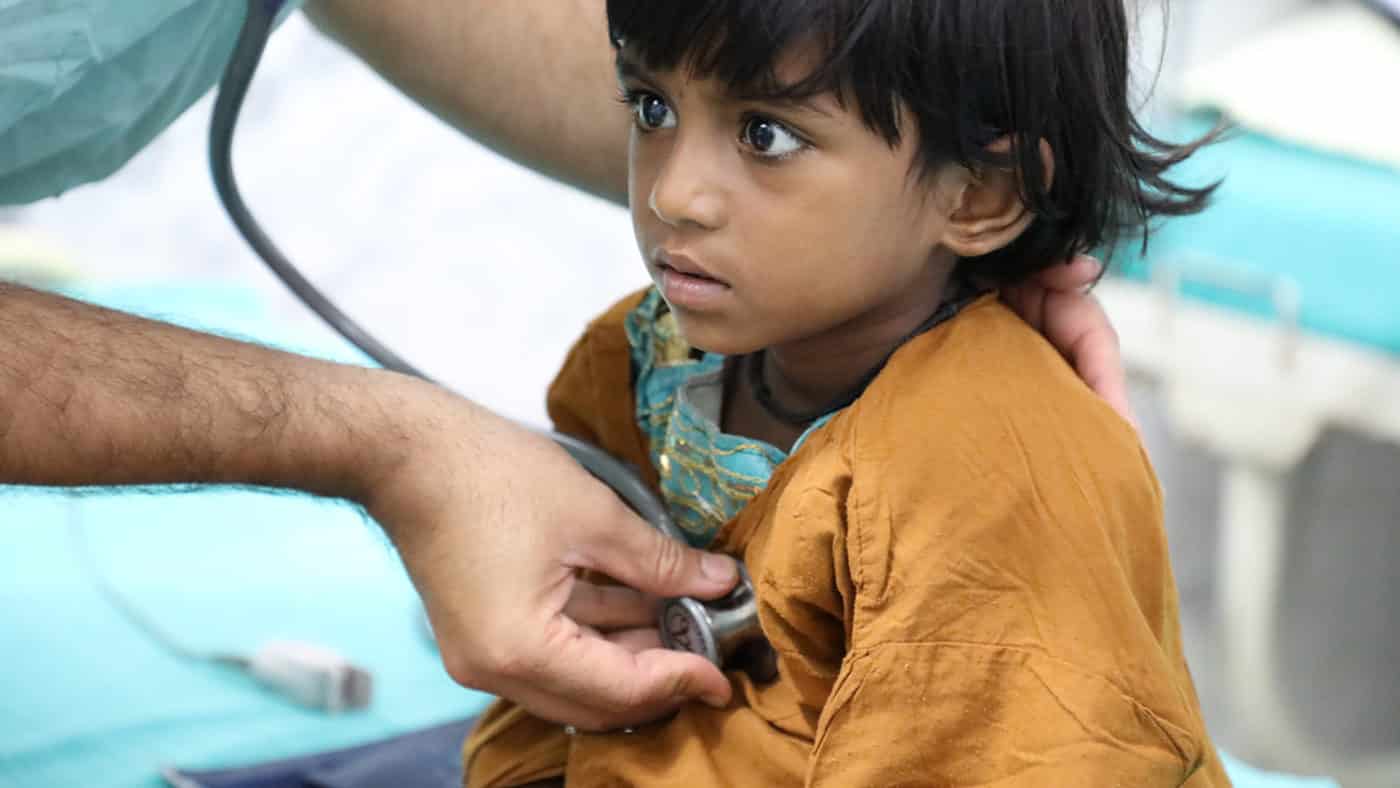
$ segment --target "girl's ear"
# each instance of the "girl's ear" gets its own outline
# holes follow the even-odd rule
[[[1013,169],[985,168],[980,172],[967,174],[944,231],[943,246],[963,258],[983,256],[1010,245],[1029,227],[1035,217],[1022,200],[1019,179]],[[1054,155],[1047,142],[1041,140],[1039,147],[1040,157],[1046,172],[1047,189],[1054,176]],[[992,152],[1005,154],[1010,151],[1010,139],[1003,136],[989,147]]]

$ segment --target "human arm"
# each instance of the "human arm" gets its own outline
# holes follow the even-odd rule
[[[727,696],[728,686],[713,667],[658,650],[628,650],[591,633],[588,606],[568,606],[577,568],[595,568],[652,592],[717,595],[733,584],[733,566],[722,560],[715,580],[702,574],[699,556],[659,537],[551,442],[425,382],[384,371],[329,363],[191,331],[0,282],[0,483],[50,486],[232,484],[294,489],[358,502],[387,529],[428,608],[448,671],[461,683],[514,697],[540,715],[589,727],[613,727],[652,718],[692,695]]]
[[[612,51],[606,30],[604,0],[396,0],[307,0],[303,10],[318,28],[345,45],[398,88],[452,126],[502,154],[554,178],[621,205],[626,203],[626,158],[628,119],[624,113],[606,111],[617,94]]]
[[[599,447],[636,470],[640,478],[654,490],[658,481],[636,418],[635,399],[629,393],[633,380],[631,347],[623,323],[640,301],[643,293],[635,293],[623,299],[589,325],[569,351],[548,389],[547,410],[555,430]],[[464,765],[468,786],[516,785],[564,773],[572,745],[562,728],[527,712],[507,697],[494,703],[483,715],[464,745]],[[589,577],[577,587],[598,596],[598,629],[612,632],[639,648],[660,645],[654,626],[657,616],[657,601],[597,577]],[[612,611],[614,620],[602,621],[601,610]]]
[[[950,557],[928,561],[932,571],[893,579],[870,571],[856,593],[852,642],[821,714],[807,773],[808,786],[881,785],[987,785],[1001,788],[1120,785],[1159,788],[1223,786],[1213,752],[1183,699],[1191,688],[1176,682],[1174,661],[1154,642],[1143,648],[1142,629],[1115,590],[1113,573],[1092,562],[1068,563],[1058,545],[1037,545],[1040,555],[1020,554],[1031,534],[1063,530],[1066,526],[1038,519],[1024,500],[999,512],[972,509],[964,499],[954,504],[969,514],[994,515],[974,528],[936,522],[908,523],[909,529],[927,525]],[[925,631],[893,633],[889,622],[916,621]],[[881,541],[864,532],[850,540],[878,550]],[[903,543],[898,549],[927,557],[935,552]],[[1120,666],[1105,665],[1104,654],[1122,661]]]
[[[1107,413],[1053,354],[999,307],[966,313],[962,335],[910,349],[930,355],[909,365],[923,373],[920,387],[902,379],[871,387],[862,419],[853,425],[851,483],[838,511],[845,549],[838,555],[847,643],[839,677],[821,712],[809,775],[812,784],[1224,786],[1182,655],[1176,593],[1171,576],[1158,487],[1134,431]],[[939,392],[939,408],[919,419],[908,416],[928,390]],[[901,729],[898,741],[888,741],[887,730]]]
[[[1185,739],[1185,731],[1170,731],[1143,706],[1098,677],[1082,674],[1041,654],[990,644],[892,644],[851,653],[839,676],[816,740],[806,782],[810,786],[885,785],[986,785],[1000,788],[1052,786],[1135,786],[1142,788],[1212,785],[1186,777],[1194,768],[1185,762],[1173,736]],[[900,691],[890,691],[889,684],[898,682]]]

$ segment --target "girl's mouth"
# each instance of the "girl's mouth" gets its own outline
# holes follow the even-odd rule
[[[662,263],[659,267],[661,276],[659,284],[663,297],[674,307],[701,310],[712,307],[730,291],[730,287],[721,281],[697,271],[684,271],[674,266]]]

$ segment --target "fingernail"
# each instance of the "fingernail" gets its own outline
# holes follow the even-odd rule
[[[716,582],[731,583],[736,579],[736,566],[734,561],[729,557],[717,554],[707,553],[701,557],[701,572],[706,578]]]
[[[712,708],[719,709],[723,709],[727,707],[728,703],[724,698],[714,695],[701,696],[701,701]]]

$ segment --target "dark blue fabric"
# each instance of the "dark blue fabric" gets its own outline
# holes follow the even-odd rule
[[[462,784],[461,747],[476,718],[470,718],[359,746],[243,767],[198,771],[176,771],[167,778],[176,788],[374,788],[393,785],[397,788],[456,788]]]

